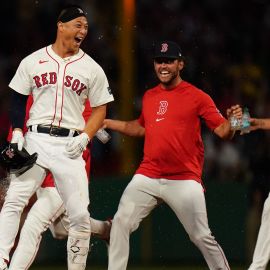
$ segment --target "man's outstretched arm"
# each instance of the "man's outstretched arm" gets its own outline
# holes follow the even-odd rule
[[[103,123],[103,128],[107,128],[112,130],[117,131],[125,135],[137,137],[141,137],[144,136],[145,132],[145,130],[143,126],[141,126],[138,120],[126,121],[117,120],[109,119],[105,119]]]

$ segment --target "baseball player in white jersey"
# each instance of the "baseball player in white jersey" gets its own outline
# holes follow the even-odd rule
[[[84,162],[82,158],[82,153],[93,136],[101,126],[106,114],[106,103],[113,101],[113,96],[110,90],[106,76],[101,67],[89,56],[81,50],[80,46],[88,32],[88,25],[85,13],[80,7],[71,6],[62,10],[57,21],[57,35],[54,43],[33,53],[22,60],[9,86],[12,90],[11,107],[11,121],[13,129],[12,143],[17,143],[19,150],[24,146],[29,153],[38,152],[38,158],[35,166],[21,175],[12,175],[10,184],[0,216],[0,270],[7,269],[9,254],[18,231],[20,218],[22,212],[29,199],[43,182],[47,170],[51,171],[54,178],[56,187],[64,203],[70,222],[68,239],[67,243],[68,265],[68,270],[80,270],[85,269],[89,245],[91,231],[88,207],[89,202],[88,185]],[[27,123],[28,131],[24,137],[22,133],[26,101],[29,94],[33,94],[33,103]],[[86,99],[89,99],[92,109],[92,113],[86,125],[82,115]]]
[[[24,270],[29,269],[36,256],[44,232],[49,228],[52,234],[55,239],[64,239],[68,237],[69,221],[63,203],[60,196],[55,187],[54,180],[50,171],[46,176],[46,177],[41,186],[36,193],[37,199],[31,208],[21,230],[19,240],[15,251],[10,262],[9,270]],[[103,221],[94,219],[90,216],[91,231],[91,235],[104,240],[108,243],[110,234],[111,221],[109,220]],[[90,144],[83,153],[83,158],[85,162],[85,167],[88,177],[90,176],[90,165],[91,161]],[[86,122],[91,114],[90,102],[87,100],[83,114],[85,120]],[[28,97],[26,109],[26,122],[28,119],[29,111],[33,102],[32,96]],[[26,127],[24,127],[23,132],[27,131]],[[8,141],[11,137],[11,131],[8,138]]]

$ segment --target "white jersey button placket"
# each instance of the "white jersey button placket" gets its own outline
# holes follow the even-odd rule
[[[63,84],[65,73],[65,69],[66,65],[64,61],[62,61],[59,66],[58,78],[57,83],[57,88],[56,103],[56,107],[55,116],[53,124],[54,125],[58,126],[59,124],[59,122],[62,117],[61,113],[62,113],[63,100],[63,96],[64,92],[63,89],[64,85]]]

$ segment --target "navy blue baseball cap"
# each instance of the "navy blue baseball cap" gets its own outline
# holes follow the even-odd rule
[[[178,44],[172,41],[159,41],[161,42],[157,42],[154,46],[154,55],[153,57],[154,59],[159,58],[165,58],[178,59],[182,57],[182,53],[180,48]]]
[[[74,19],[82,16],[86,17],[86,14],[80,6],[76,5],[69,5],[65,7],[64,7],[60,13],[57,19],[57,22],[62,22],[64,23],[70,21]]]

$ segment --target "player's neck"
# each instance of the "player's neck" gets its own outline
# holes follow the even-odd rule
[[[70,50],[62,43],[57,41],[53,44],[52,45],[52,49],[56,54],[62,58],[64,58],[72,56],[78,53],[79,49],[77,51],[71,50]]]

